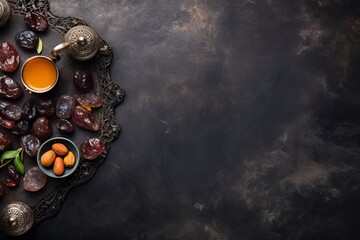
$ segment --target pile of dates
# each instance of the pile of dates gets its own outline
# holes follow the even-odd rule
[[[7,42],[2,42],[4,43],[0,43],[0,70],[2,70],[4,72],[10,73],[15,71],[18,67],[20,62],[20,58],[18,52],[14,46],[11,43]]]
[[[99,123],[96,117],[93,113],[93,109],[103,106],[103,100],[101,94],[93,89],[93,80],[89,72],[82,71],[75,71],[73,79],[74,85],[78,92],[73,96],[64,94],[53,100],[44,98],[36,100],[31,98],[26,101],[19,107],[10,101],[20,98],[24,92],[18,82],[5,75],[0,78],[0,127],[10,130],[12,134],[19,137],[21,146],[26,154],[31,157],[36,157],[38,151],[42,143],[51,137],[53,132],[51,123],[52,119],[56,121],[56,127],[59,132],[65,134],[69,134],[73,133],[75,129],[75,125],[86,130],[95,131],[99,130]],[[105,144],[103,140],[96,138],[90,138],[81,143],[80,148],[80,153],[83,158],[89,160],[94,160],[105,151]],[[36,167],[32,167],[27,170],[24,176],[24,189],[31,192],[37,191],[45,185],[46,181],[46,176]],[[10,187],[18,186],[19,181],[19,174],[11,163],[7,169],[5,184]],[[11,144],[10,138],[5,134],[0,132],[0,153],[10,148]]]
[[[36,32],[45,32],[48,28],[48,22],[45,17],[37,13],[33,12],[28,12],[24,18],[24,22],[28,29],[17,33],[15,36],[15,40],[20,47],[26,50],[33,50],[37,49],[39,54],[41,51],[42,45],[38,43],[41,43],[40,39]],[[0,43],[0,69],[4,72],[9,73],[14,72],[18,68],[20,61],[19,53],[18,52],[13,44],[9,42]]]
[[[65,134],[70,134],[74,132],[74,124],[81,128],[92,131],[98,131],[99,127],[99,123],[96,117],[93,113],[92,109],[101,107],[103,103],[102,95],[93,89],[93,80],[90,73],[86,71],[79,70],[74,73],[73,79],[74,85],[78,91],[74,96],[68,95],[61,95],[54,101],[50,99],[29,99],[20,107],[10,102],[11,100],[20,98],[24,92],[18,82],[6,75],[0,77],[0,126],[11,131],[15,135],[20,137],[20,145],[29,156],[35,157],[42,142],[50,138],[53,132],[51,121],[52,118],[56,117],[56,127],[59,132]],[[10,146],[9,137],[4,134],[0,134],[0,150],[4,151]]]

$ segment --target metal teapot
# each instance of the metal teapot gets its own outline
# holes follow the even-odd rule
[[[52,49],[51,54],[54,61],[60,60],[59,52],[65,48],[70,56],[76,60],[83,61],[89,60],[95,56],[100,48],[100,38],[98,34],[91,28],[87,26],[81,26],[76,26],[71,28],[65,35],[65,41]]]
[[[6,24],[9,19],[10,19],[11,15],[11,8],[7,0],[0,0],[0,27]]]

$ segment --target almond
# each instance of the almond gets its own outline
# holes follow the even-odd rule
[[[68,150],[66,146],[63,144],[60,143],[56,143],[52,145],[52,149],[55,153],[58,156],[63,157],[67,155],[68,154]]]
[[[65,166],[70,168],[74,166],[75,162],[75,157],[74,155],[70,150],[67,155],[64,159],[64,162]]]
[[[62,175],[65,171],[65,167],[63,159],[60,157],[56,157],[53,167],[53,172],[54,170],[55,175]]]
[[[51,150],[48,151],[42,154],[40,161],[42,165],[42,166],[47,167],[48,167],[52,166],[55,160],[56,156],[55,152]]]

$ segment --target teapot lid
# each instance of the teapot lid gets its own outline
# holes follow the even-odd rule
[[[69,47],[67,49],[68,53],[74,58],[81,61],[87,60],[95,56],[98,51],[100,47],[100,38],[98,34],[91,28],[87,26],[75,26],[68,31],[65,35],[65,41],[69,43]]]
[[[12,202],[3,208],[0,215],[1,216],[0,221],[0,226],[3,230],[5,232],[10,235],[15,236],[21,235],[22,234],[26,232],[32,227],[34,219],[32,211],[29,206],[22,202],[16,201]]]

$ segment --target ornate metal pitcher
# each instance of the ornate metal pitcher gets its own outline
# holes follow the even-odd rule
[[[52,57],[55,61],[60,58],[58,54],[62,49],[66,49],[69,55],[73,58],[80,61],[85,61],[90,59],[95,56],[98,51],[100,47],[100,38],[98,34],[91,28],[87,26],[75,26],[68,31],[65,35],[65,41],[54,48],[51,52]]]

